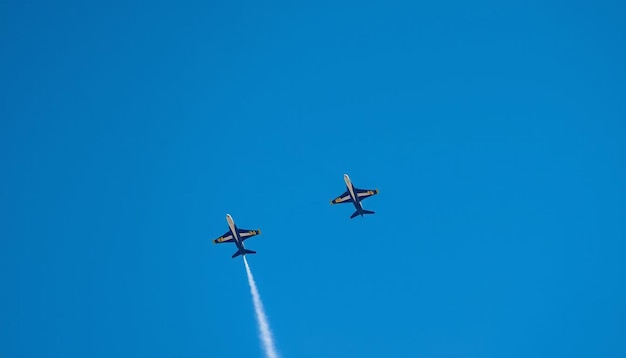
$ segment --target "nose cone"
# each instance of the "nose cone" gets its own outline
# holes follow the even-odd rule
[[[348,187],[349,186],[350,186],[351,181],[350,180],[349,176],[346,174],[344,174],[344,181]]]
[[[233,220],[230,214],[227,214],[226,217],[227,222],[231,225],[233,224]]]

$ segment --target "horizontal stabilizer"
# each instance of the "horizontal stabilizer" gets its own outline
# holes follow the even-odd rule
[[[356,211],[351,215],[351,219],[359,215],[363,216],[365,214],[375,214],[375,212],[373,211],[365,210],[360,211],[362,212]]]
[[[256,251],[245,249],[244,250],[244,255],[247,254],[256,254]],[[232,256],[232,258],[234,258],[242,254],[242,252],[240,251],[236,251]]]

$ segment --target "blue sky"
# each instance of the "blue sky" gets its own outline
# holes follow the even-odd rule
[[[243,264],[230,258],[235,246],[210,244],[227,229],[225,215],[229,212],[242,228],[262,228],[262,235],[246,242],[257,254],[249,258],[282,357],[626,357],[626,206],[625,7],[619,2],[474,1],[412,2],[253,2],[43,2],[3,1],[0,5],[0,353],[1,357],[258,357],[262,356]],[[376,215],[350,220],[351,205],[331,206],[328,201],[344,191],[342,174],[348,173],[357,187],[378,188],[381,194],[364,202]]]

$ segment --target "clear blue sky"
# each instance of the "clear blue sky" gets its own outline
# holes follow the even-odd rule
[[[242,228],[262,228],[262,235],[246,242],[258,254],[249,257],[282,357],[626,357],[626,45],[625,5],[619,1],[554,1],[326,2],[133,2],[47,2],[9,0],[0,2],[0,357],[262,357],[243,263],[230,258],[235,246],[210,244],[227,229],[225,215],[229,212]],[[348,172],[357,187],[381,189],[379,195],[364,202],[376,215],[350,220],[351,205],[330,206],[329,200],[346,190],[341,176]]]

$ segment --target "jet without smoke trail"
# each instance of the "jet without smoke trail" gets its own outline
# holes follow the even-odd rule
[[[244,255],[243,258],[246,270],[251,293],[253,300],[255,312],[259,329],[259,333],[262,341],[265,354],[267,358],[278,358],[272,335],[270,329],[268,320],[265,314],[262,302],[252,274],[246,258]]]

